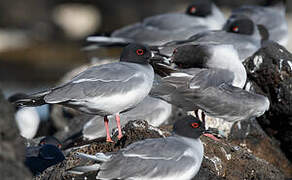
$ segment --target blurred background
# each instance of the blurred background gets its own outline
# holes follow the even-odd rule
[[[113,0],[44,0],[0,0],[0,86],[6,96],[16,92],[33,92],[53,86],[65,73],[74,68],[88,62],[86,54],[80,50],[85,44],[85,37],[89,35],[104,33],[106,34],[125,25],[139,21],[146,17],[161,13],[180,11],[185,11],[186,6],[192,2],[192,0],[125,0],[121,1]],[[225,0],[215,0],[216,4],[223,9],[227,18],[232,7],[237,7],[243,4],[262,4],[263,0],[254,1],[252,0],[239,0],[235,1]],[[287,17],[290,29],[292,32],[292,1],[287,1]],[[289,50],[292,51],[292,43],[290,43]]]

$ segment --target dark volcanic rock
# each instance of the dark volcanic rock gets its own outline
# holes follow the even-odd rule
[[[210,171],[214,173],[218,176],[223,178],[232,180],[237,179],[259,179],[257,180],[266,179],[273,179],[277,180],[284,179],[284,175],[276,168],[270,164],[266,161],[259,158],[247,151],[247,149],[237,146],[233,146],[226,142],[216,142],[209,138],[204,136],[200,139],[204,142],[204,156],[207,161],[207,167],[208,171]],[[205,160],[202,167],[206,166]]]
[[[1,179],[19,180],[20,179],[26,180],[27,179],[31,179],[31,175],[24,165],[23,162],[25,156],[24,153],[25,147],[23,139],[19,135],[18,129],[15,122],[14,117],[14,111],[12,107],[4,98],[2,92],[0,92],[0,167]]]
[[[256,120],[247,120],[245,121],[238,122],[232,126],[231,132],[228,138],[229,141],[233,144],[241,147],[246,148],[254,155],[268,162],[278,168],[284,173],[286,177],[292,177],[292,165],[280,149],[279,142],[273,139],[266,134]]]
[[[276,168],[265,161],[256,157],[243,148],[236,146],[232,146],[227,142],[216,142],[204,136],[201,139],[204,145],[205,157],[198,175],[193,179],[198,180],[237,179],[284,179],[284,175]],[[35,178],[38,179],[83,179],[85,176],[88,179],[95,179],[96,172],[89,173],[81,175],[73,175],[67,171],[76,166],[83,165],[89,165],[93,163],[89,161],[85,162],[74,155],[77,152],[81,152],[89,154],[94,154],[98,152],[114,152],[134,142],[148,138],[157,138],[170,135],[171,126],[167,126],[159,129],[148,125],[148,123],[144,121],[131,121],[123,128],[124,134],[124,138],[120,141],[116,140],[117,133],[115,134],[113,139],[116,143],[106,143],[104,138],[97,139],[89,143],[81,142],[75,144],[76,147],[82,145],[84,145],[76,149],[68,149],[69,152],[65,161],[55,166],[49,168],[41,175]]]
[[[255,92],[262,93],[269,98],[271,104],[270,109],[266,114],[258,119],[260,124],[268,135],[273,136],[280,141],[280,145],[282,149],[287,156],[291,161],[292,157],[292,54],[288,52],[285,48],[275,43],[269,42],[264,47],[259,50],[251,57],[246,60],[245,66],[247,70],[248,78],[251,82],[255,84]]]

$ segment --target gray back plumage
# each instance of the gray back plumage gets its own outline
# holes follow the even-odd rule
[[[111,36],[114,37],[120,37],[133,40],[136,42],[154,45],[160,45],[170,41],[187,39],[193,35],[206,30],[212,30],[221,29],[225,21],[224,17],[220,10],[213,4],[212,7],[212,14],[206,17],[191,16],[185,13],[172,13],[164,14],[146,18],[143,22],[130,25],[120,29],[113,32]]]
[[[200,33],[197,34],[189,38],[189,41],[197,43],[211,43],[228,44],[232,44],[237,51],[239,56],[242,61],[253,54],[253,53],[261,47],[261,37],[257,29],[256,30],[252,36],[251,35],[247,35],[232,33],[220,30],[221,31],[208,31]]]
[[[176,136],[171,137],[152,139],[147,139],[143,141],[137,142],[130,145],[126,148],[113,155],[112,156],[111,160],[103,163],[97,175],[97,178],[104,179],[136,179],[140,178],[149,179],[155,179],[171,177],[181,177],[181,179],[191,179],[198,171],[203,157],[203,147],[200,140],[192,140],[195,146],[191,146]],[[190,177],[185,178],[184,175]]]
[[[151,95],[163,99],[188,111],[190,110],[201,109],[207,113],[207,115],[218,118],[221,118],[227,121],[236,121],[258,116],[262,115],[269,107],[269,100],[265,97],[257,94],[251,93],[236,87],[230,85],[233,78],[233,74],[225,70],[207,69],[196,69],[194,68],[188,71],[190,76],[183,76],[179,77],[171,76],[160,79],[161,83],[154,84],[154,85],[151,91]]]
[[[143,80],[136,74],[140,74],[134,67],[140,66],[133,63],[126,63],[118,62],[120,63],[103,64],[105,65],[91,67],[85,71],[75,77],[69,82],[54,89],[44,98],[47,103],[59,103],[74,100],[85,100],[91,97],[100,97],[113,94],[120,92],[126,92],[130,89],[134,88],[135,84]],[[123,85],[123,88],[120,86]]]

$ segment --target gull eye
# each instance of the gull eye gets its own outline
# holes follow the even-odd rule
[[[232,31],[235,32],[239,32],[239,28],[240,27],[236,26],[232,28]]]
[[[194,128],[198,128],[199,126],[199,124],[197,123],[193,123],[190,125]]]
[[[191,14],[197,13],[196,12],[197,8],[194,6],[192,6],[189,11]]]
[[[144,51],[141,49],[137,49],[136,52],[136,54],[140,56],[144,54]]]

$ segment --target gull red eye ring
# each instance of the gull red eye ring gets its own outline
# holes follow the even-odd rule
[[[239,31],[239,27],[237,26],[236,26],[232,28],[233,33],[234,32],[238,32]]]
[[[144,50],[140,49],[137,49],[136,52],[136,54],[140,56],[144,54]]]
[[[190,13],[194,14],[196,11],[197,10],[195,6],[192,6],[189,11]]]
[[[190,125],[194,128],[198,128],[199,126],[199,124],[197,123],[193,123]]]

